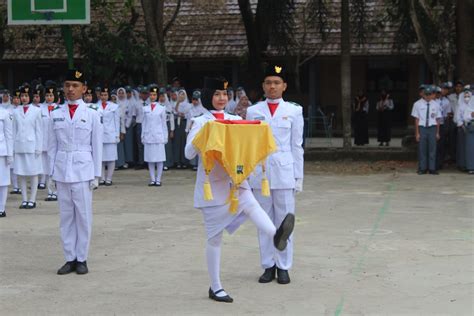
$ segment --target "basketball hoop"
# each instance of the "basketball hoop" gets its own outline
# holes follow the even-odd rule
[[[42,14],[45,20],[48,21],[52,21],[55,13],[54,11],[32,11],[32,13],[35,13]]]

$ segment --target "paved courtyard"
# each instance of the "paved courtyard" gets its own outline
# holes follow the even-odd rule
[[[233,304],[218,303],[207,299],[208,280],[204,252],[205,233],[200,212],[191,207],[195,173],[189,170],[171,171],[164,174],[162,188],[147,188],[147,171],[117,171],[113,187],[102,187],[95,192],[93,234],[89,262],[90,274],[83,276],[74,275],[58,276],[56,271],[63,263],[58,224],[59,220],[57,203],[43,202],[46,193],[40,190],[38,208],[34,210],[19,210],[20,197],[9,195],[7,217],[0,219],[0,315],[30,314],[121,315],[444,315],[472,315],[474,292],[473,218],[474,206],[474,178],[450,170],[438,176],[417,176],[413,168],[363,175],[344,175],[308,169],[303,192],[297,196],[297,221],[295,237],[295,259],[291,285],[256,283],[261,272],[256,231],[252,223],[248,222],[232,236],[225,235],[222,262],[222,280],[224,287],[236,300]]]

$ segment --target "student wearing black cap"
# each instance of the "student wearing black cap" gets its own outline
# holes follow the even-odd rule
[[[43,171],[41,157],[43,141],[41,110],[37,106],[32,106],[30,102],[32,94],[32,90],[28,85],[20,88],[21,95],[20,96],[22,106],[18,106],[14,111],[13,116],[14,122],[13,126],[14,146],[14,173],[19,176],[20,185],[22,192],[22,198],[23,202],[20,206],[21,209],[31,209],[36,208],[36,198],[38,186],[38,177]],[[27,183],[27,178],[30,179],[31,194],[28,198]]]
[[[257,200],[272,220],[275,226],[279,226],[287,214],[295,214],[295,192],[303,191],[303,157],[304,151],[302,145],[304,120],[301,106],[285,101],[282,97],[287,88],[285,67],[278,65],[272,65],[266,68],[262,86],[267,99],[248,108],[247,113],[247,120],[261,120],[266,122],[271,126],[272,132],[279,149],[267,159],[265,172],[259,165],[248,179]],[[293,236],[290,236],[287,248],[283,251],[278,251],[274,246],[271,239],[260,231],[259,235],[261,266],[265,270],[259,279],[260,284],[272,282],[276,275],[278,283],[287,285],[290,281],[288,270],[292,268],[293,256]],[[270,184],[270,197],[263,196],[260,191],[263,175],[264,171]]]
[[[200,209],[203,215],[207,234],[206,252],[207,264],[211,285],[208,291],[209,298],[219,302],[233,303],[232,298],[222,288],[220,277],[220,262],[223,231],[226,230],[230,233],[234,233],[248,216],[261,232],[265,234],[282,250],[286,247],[288,237],[293,230],[294,218],[292,214],[288,215],[277,230],[275,226],[256,200],[247,182],[243,182],[239,189],[239,205],[236,214],[230,214],[227,200],[232,182],[231,178],[218,163],[208,176],[213,194],[213,199],[209,201],[204,199],[204,185],[206,177],[201,158],[199,160],[194,196],[194,207]],[[196,135],[207,122],[219,119],[230,120],[241,120],[241,118],[224,112],[224,109],[228,102],[227,89],[228,83],[225,79],[205,78],[204,87],[201,98],[203,105],[207,110],[203,115],[192,119],[193,123],[187,138],[185,152],[187,159],[192,159],[198,155],[198,151],[192,143]]]
[[[49,138],[50,174],[57,187],[60,213],[60,232],[66,263],[56,272],[60,275],[68,274],[72,272],[79,274],[88,274],[87,262],[92,228],[92,192],[98,185],[98,179],[101,174],[102,152],[103,144],[102,140],[103,134],[100,116],[95,105],[86,105],[82,98],[87,89],[87,85],[83,71],[75,69],[68,71],[64,85],[64,90],[67,100],[67,104],[55,107],[50,114]]]

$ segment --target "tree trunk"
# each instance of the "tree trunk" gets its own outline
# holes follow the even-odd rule
[[[352,144],[351,133],[351,50],[350,27],[350,21],[349,0],[342,0],[341,3],[341,73],[341,108],[342,114],[343,136],[343,147],[347,149],[351,148]]]
[[[456,5],[457,5],[456,12],[457,17],[456,20],[457,48],[456,46],[457,54],[457,58],[456,62],[457,66],[457,76],[467,83],[474,83],[474,19],[471,18],[474,16],[474,0],[457,0]]]

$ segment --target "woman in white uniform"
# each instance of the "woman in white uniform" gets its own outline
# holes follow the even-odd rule
[[[290,213],[286,216],[278,230],[256,200],[247,182],[243,182],[239,189],[239,204],[237,212],[233,215],[229,211],[229,205],[227,201],[230,192],[231,182],[230,178],[218,163],[208,176],[214,198],[210,201],[204,200],[204,192],[205,172],[203,168],[202,159],[199,159],[199,163],[194,194],[194,206],[202,211],[207,234],[206,253],[208,271],[211,285],[208,292],[209,298],[221,302],[233,302],[232,298],[223,290],[220,278],[220,260],[222,237],[224,229],[232,233],[249,217],[259,230],[273,237],[275,245],[279,250],[284,250],[294,225],[294,215]],[[237,120],[242,118],[224,112],[224,108],[228,102],[227,89],[228,82],[223,79],[216,79],[206,78],[202,98],[203,105],[210,110],[201,116],[193,119],[192,127],[188,135],[185,150],[186,157],[191,160],[199,154],[192,143],[201,128],[208,122],[216,119]]]
[[[21,194],[21,190],[19,186],[18,180],[18,176],[14,173],[14,166],[12,162],[10,165],[10,170],[11,180],[13,187],[12,192],[11,190],[10,194],[16,194],[20,195]],[[12,96],[12,106],[10,110],[10,112],[13,118],[14,109],[21,105],[21,102],[20,97],[21,93],[19,89],[17,89]]]
[[[102,166],[102,178],[99,185],[112,186],[112,179],[115,168],[115,164],[118,157],[117,145],[120,140],[120,109],[118,104],[109,101],[109,89],[106,87],[102,88],[101,87],[100,98],[99,112],[102,118],[103,128],[103,143]]]
[[[45,201],[57,201],[57,193],[52,183],[49,179],[50,170],[48,152],[48,138],[49,134],[50,114],[52,110],[56,107],[56,100],[57,92],[55,87],[47,87],[45,93],[45,102],[41,105],[40,109],[41,109],[43,133],[42,159],[43,173],[40,178],[38,189],[43,189],[47,187],[48,191],[48,195]]]
[[[37,107],[30,104],[31,94],[31,90],[27,85],[20,89],[21,94],[20,98],[22,105],[17,107],[14,111],[13,118],[14,159],[14,172],[19,178],[23,201],[19,208],[24,209],[31,209],[36,208],[36,197],[38,186],[38,175],[43,173],[41,154],[42,152],[43,139],[41,110]],[[30,178],[31,195],[28,199],[27,182],[27,178]]]
[[[13,119],[12,114],[5,109],[0,106],[0,217],[6,217],[6,209],[5,211],[8,189],[9,184],[10,186],[10,166],[13,161],[13,137],[12,133],[13,123]]]
[[[165,99],[166,92],[164,91],[158,95],[158,86],[151,86],[149,90],[149,96],[150,104],[146,105],[143,110],[144,116],[142,126],[142,135],[141,139],[144,146],[144,159],[148,164],[150,179],[149,186],[161,186],[161,178],[163,171],[163,164],[166,159],[165,146],[168,140],[168,130],[166,122],[166,108]],[[159,102],[156,101],[159,96]]]
[[[173,157],[175,161],[177,169],[186,169],[188,162],[184,155],[184,149],[186,142],[186,133],[187,115],[192,106],[189,102],[186,91],[183,89],[178,90],[178,98],[176,104],[174,108],[175,126],[174,136],[173,143]]]

